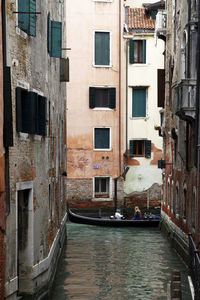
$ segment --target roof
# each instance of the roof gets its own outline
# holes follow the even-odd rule
[[[142,5],[148,10],[152,10],[163,9],[165,8],[165,1],[159,1],[155,3],[148,3]]]
[[[145,8],[128,8],[128,29],[137,29],[154,30],[155,28],[155,20],[151,19],[147,14],[146,16],[146,12]]]

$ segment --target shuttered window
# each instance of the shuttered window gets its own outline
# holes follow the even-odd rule
[[[32,92],[28,92],[28,91],[17,86],[16,91],[16,128],[17,132],[20,132],[32,134],[36,134],[44,136],[46,135],[46,98],[41,96],[36,93]]]
[[[151,141],[149,140],[130,140],[130,157],[143,157],[150,158],[151,156]]]
[[[146,62],[146,40],[130,40],[129,53],[129,60],[130,64],[138,63],[145,64]]]
[[[109,189],[110,191],[110,178],[108,177],[96,177],[94,178],[95,190],[95,198],[109,198],[110,193]]]
[[[12,108],[12,103],[11,84],[11,76],[10,67],[5,66],[4,69],[4,78],[3,82],[4,94],[4,147],[14,146],[13,145],[13,127]]]
[[[94,149],[110,149],[110,128],[95,128],[94,131]]]
[[[48,34],[47,41],[47,46],[49,54],[52,57],[61,58],[62,44],[62,23],[57,21],[51,21],[50,16],[50,14],[48,14],[47,23],[47,30]]]
[[[90,87],[89,90],[89,107],[92,108],[93,108],[97,107],[114,109],[116,106],[116,88],[98,88]]]
[[[18,0],[18,27],[29,35],[34,36],[36,36],[36,13],[35,15],[36,9],[36,0]]]
[[[94,47],[95,47],[94,57],[94,61],[95,65],[104,66],[109,66],[110,64],[110,33],[108,32],[95,32],[95,43]]]
[[[132,117],[146,117],[146,88],[133,88],[132,93]]]
[[[158,69],[157,72],[157,77],[158,83],[157,81],[158,91],[158,107],[163,107],[164,109],[165,97],[165,70],[163,69]]]

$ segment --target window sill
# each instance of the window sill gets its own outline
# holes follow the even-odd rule
[[[97,65],[93,64],[93,67],[98,68],[111,68],[112,67],[111,63],[110,65]]]
[[[105,108],[101,107],[96,107],[92,109],[95,111],[111,111],[115,109],[111,109],[106,107]]]
[[[110,201],[113,199],[110,197],[108,198],[94,198],[91,200],[95,202],[102,201]]]
[[[110,149],[95,149],[94,147],[93,151],[95,151],[99,152],[97,151],[101,152],[110,151],[108,152],[112,151],[111,147]]]
[[[114,1],[112,0],[94,0],[94,2],[105,2],[110,3]]]
[[[145,120],[146,121],[147,120],[147,116],[145,117],[128,117],[132,120]]]
[[[129,64],[136,67],[146,67],[149,65],[146,63],[132,63],[134,64]]]

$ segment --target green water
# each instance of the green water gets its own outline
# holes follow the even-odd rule
[[[67,243],[55,282],[52,300],[107,300],[167,300],[167,285],[170,281],[172,269],[176,269],[181,270],[183,300],[192,300],[188,283],[188,271],[180,258],[170,246],[164,235],[156,228],[107,228],[68,223],[67,228],[68,236]]]

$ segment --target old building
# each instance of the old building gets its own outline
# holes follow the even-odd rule
[[[188,257],[188,233],[192,232],[196,243],[199,243],[199,145],[199,44],[199,30],[197,25],[198,17],[198,1],[194,0],[188,1],[180,1],[168,0],[166,3],[166,11],[160,11],[157,29],[157,35],[166,40],[165,64],[166,70],[166,76],[165,80],[166,84],[165,93],[166,91],[164,116],[162,124],[163,146],[164,150],[163,159],[160,163],[163,173],[163,193],[162,214],[164,222],[167,226],[167,230],[175,242],[177,248],[185,259]]]
[[[61,252],[65,238],[66,208],[65,194],[66,156],[66,119],[65,115],[66,107],[66,76],[65,70],[68,62],[66,58],[65,1],[8,0],[3,2],[5,29],[4,44],[5,64],[7,75],[5,92],[8,94],[5,101],[6,105],[6,115],[5,127],[10,121],[13,134],[10,130],[6,147],[6,156],[7,168],[6,172],[7,186],[6,202],[7,206],[6,232],[5,291],[5,299],[16,299],[21,296],[32,299],[41,298],[48,294],[55,274],[57,262]],[[13,137],[13,146],[10,141]],[[10,95],[7,91],[10,87]],[[9,95],[11,100],[9,105]]]
[[[155,2],[149,3],[149,0],[145,5],[145,1],[138,3],[130,0],[126,2],[125,15],[124,39],[127,59],[126,60],[126,124],[125,128],[126,150],[126,156],[125,163],[127,172],[126,173],[124,188],[127,207],[138,205],[143,208],[156,207],[160,206],[162,177],[161,171],[157,166],[157,162],[162,156],[162,139],[159,135],[160,123],[160,111],[163,105],[163,100],[160,87],[164,69],[164,43],[161,39],[155,43],[154,33],[155,31],[155,19],[159,8],[164,6],[164,1]]]
[[[68,192],[67,196],[71,204],[81,207],[102,207],[113,206],[116,200],[121,201],[123,197],[123,107],[124,96],[123,89],[122,51],[123,3],[119,0],[115,1],[109,0],[89,0],[82,2],[78,0],[68,2],[67,15],[67,31],[69,52],[70,64],[70,81],[68,85],[67,108],[67,186]]]

